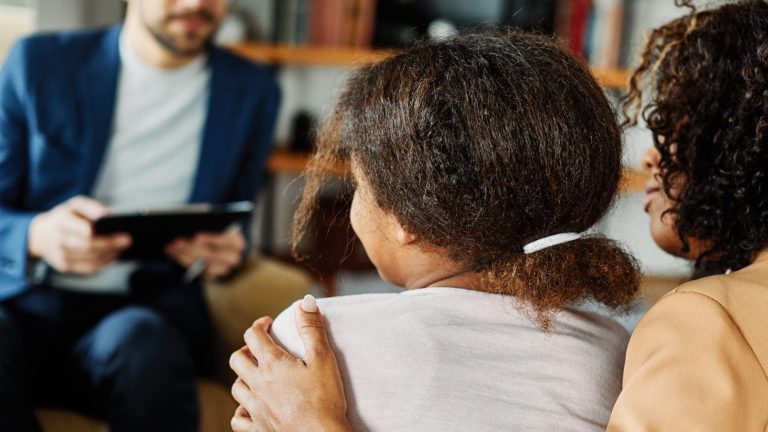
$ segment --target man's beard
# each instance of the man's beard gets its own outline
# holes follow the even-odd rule
[[[215,31],[212,31],[211,34],[196,47],[189,49],[182,48],[171,38],[145,20],[143,20],[144,25],[156,41],[163,47],[176,56],[181,57],[194,57],[201,53],[206,51],[210,48]],[[212,15],[206,11],[200,11],[181,15],[170,16],[164,19],[164,22],[167,23],[175,19],[192,18],[198,18],[212,23],[214,19]]]

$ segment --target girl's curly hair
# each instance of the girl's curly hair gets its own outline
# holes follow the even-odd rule
[[[678,5],[690,7],[691,13],[655,29],[646,44],[639,66],[631,77],[629,93],[624,100],[625,125],[635,125],[640,114],[652,132],[655,146],[660,151],[660,176],[664,190],[676,205],[668,211],[674,217],[677,233],[683,243],[683,252],[689,252],[688,240],[695,238],[707,246],[707,250],[697,257],[696,265],[699,272],[710,273],[742,268],[750,263],[756,253],[768,245],[768,3],[763,0],[736,1],[710,10],[698,10],[688,1],[677,1]]]

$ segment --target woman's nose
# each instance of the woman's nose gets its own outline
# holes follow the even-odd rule
[[[643,167],[647,171],[652,171],[657,168],[658,168],[660,157],[658,150],[654,147],[651,147],[645,151],[641,158],[641,163]]]

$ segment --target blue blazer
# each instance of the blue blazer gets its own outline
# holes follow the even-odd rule
[[[110,139],[119,70],[121,66],[118,44],[121,26],[102,30],[33,36],[21,40],[13,47],[0,74],[0,301],[16,295],[27,289],[27,235],[30,221],[36,214],[50,209],[74,196],[91,194]],[[196,176],[189,202],[221,203],[255,198],[269,152],[280,99],[279,87],[266,69],[218,48],[211,48],[209,59],[212,72],[209,104]]]

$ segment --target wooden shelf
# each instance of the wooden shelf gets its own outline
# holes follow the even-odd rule
[[[286,174],[299,175],[303,173],[310,161],[311,155],[307,153],[301,153],[282,150],[275,150],[270,156],[267,162],[267,170],[273,174]],[[339,177],[343,177],[347,175],[349,170],[345,164],[340,164],[332,169],[333,173]]]
[[[622,181],[622,188],[621,186],[622,193],[643,193],[646,189],[646,182],[650,179],[650,175],[646,172],[632,169],[625,169]]]
[[[228,46],[230,50],[244,57],[260,62],[269,64],[295,66],[355,67],[379,61],[395,53],[395,50],[370,49],[348,49],[326,48],[307,46],[279,45],[251,42],[247,42]],[[629,74],[626,70],[616,69],[606,69],[592,68],[592,72],[598,81],[607,88],[617,90],[622,90],[626,88],[628,82]]]
[[[355,67],[379,61],[393,54],[396,51],[384,50],[326,48],[308,46],[286,45],[277,45],[252,42],[247,42],[228,46],[230,50],[244,57],[257,61],[270,64],[297,66],[328,66],[332,67],[345,66]]]
[[[591,72],[599,83],[606,88],[613,90],[621,90],[619,91],[627,90],[630,76],[630,72],[623,69],[603,69],[591,67]]]
[[[268,160],[267,167],[268,171],[273,174],[287,174],[298,175],[302,173],[309,163],[310,154],[298,153],[282,150],[275,150]],[[630,169],[626,169],[622,183],[622,193],[638,193],[645,191],[645,184],[649,177],[647,173]],[[343,176],[347,174],[347,166],[340,165],[334,168],[334,172],[339,176]]]
[[[282,150],[275,150],[268,159],[267,164],[267,170],[272,174],[293,174],[297,175],[302,173],[309,163],[310,154],[298,153]]]

